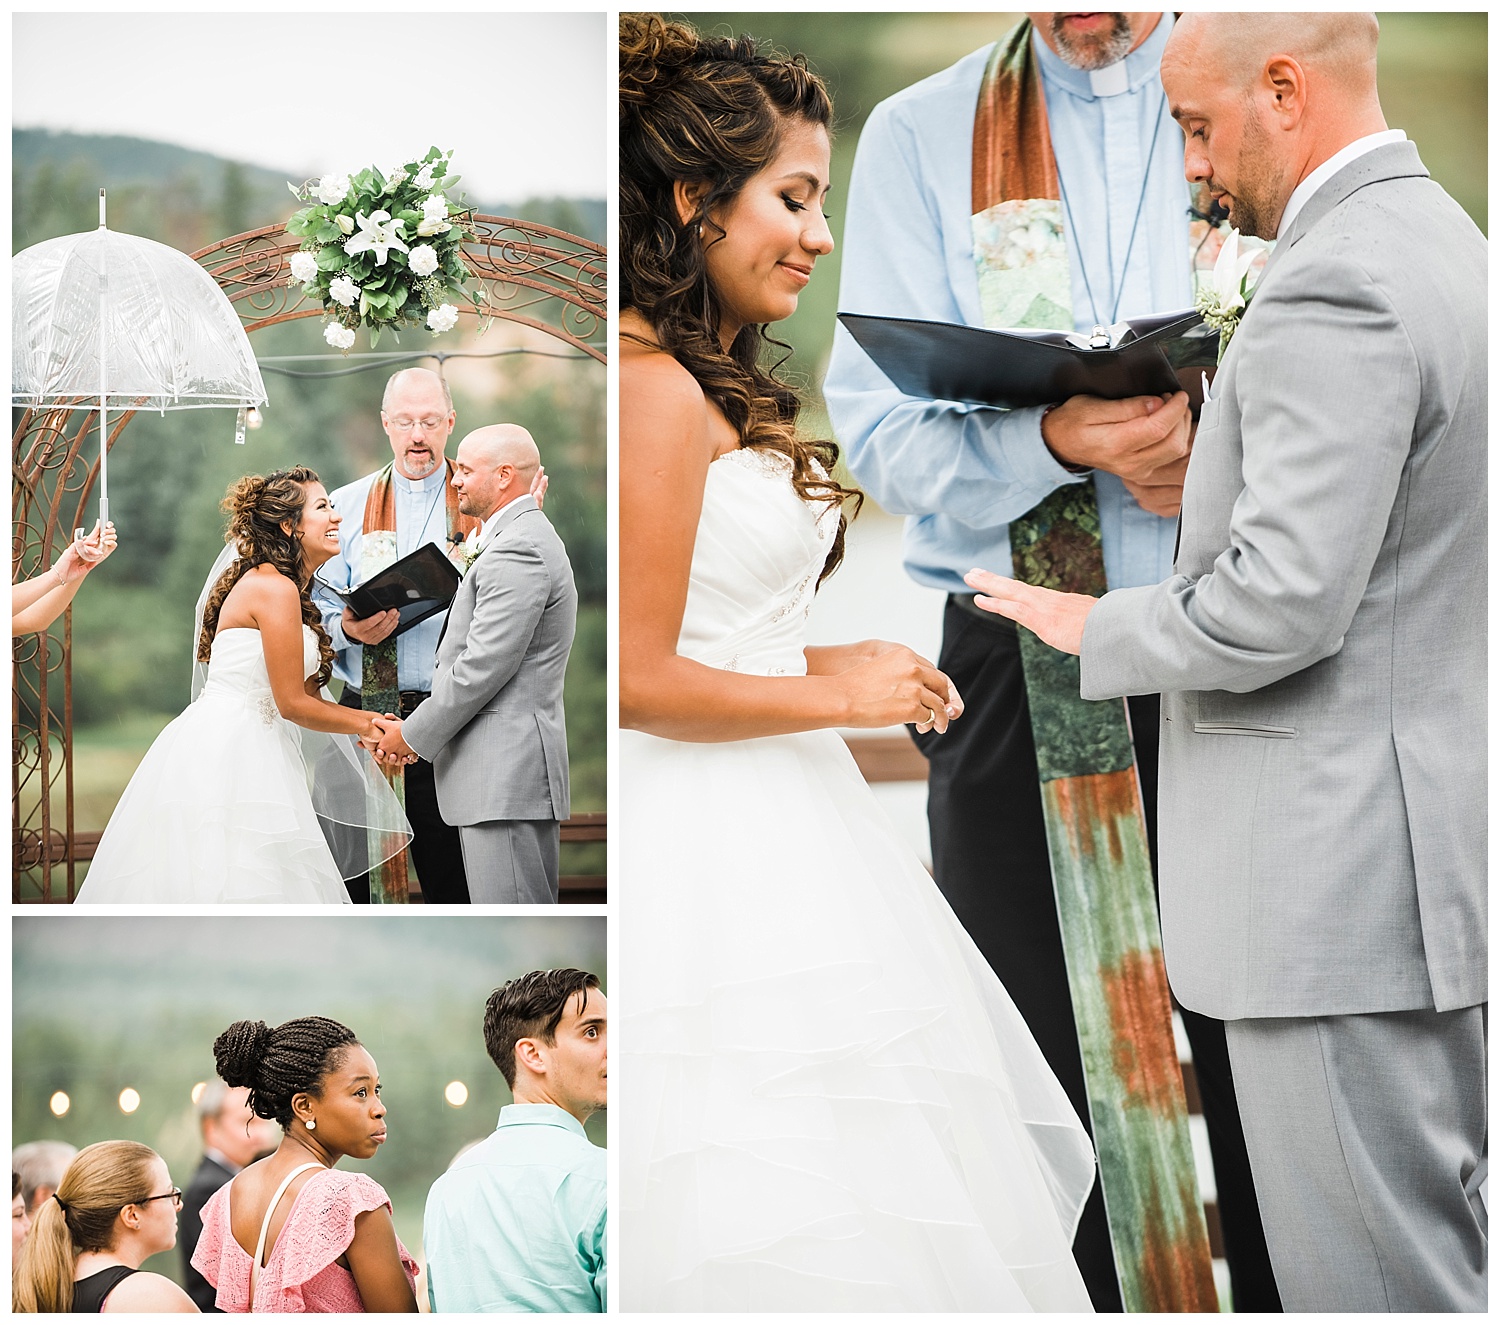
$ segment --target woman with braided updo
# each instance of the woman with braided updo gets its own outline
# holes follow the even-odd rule
[[[627,1023],[634,1107],[624,1115],[622,1259],[629,1267],[626,1310],[883,1311],[1089,1309],[1069,1244],[1094,1172],[1090,1142],[1008,996],[916,859],[895,836],[835,728],[908,724],[942,732],[963,710],[946,676],[907,647],[882,641],[811,648],[803,635],[814,592],[842,555],[845,489],[833,475],[837,449],[797,431],[798,397],[766,364],[767,325],[788,317],[833,241],[823,208],[829,177],[829,94],[806,65],[747,38],[706,37],[652,14],[620,16],[620,722],[620,805],[622,946],[635,972]]]
[[[278,1121],[285,1135],[276,1152],[244,1169],[209,1199],[202,1212],[203,1229],[192,1264],[215,1287],[217,1309],[227,1312],[414,1312],[416,1263],[396,1237],[386,1191],[365,1175],[335,1169],[340,1158],[370,1159],[387,1136],[377,1065],[350,1029],[326,1017],[309,1016],[271,1028],[259,1021],[238,1021],[226,1029],[213,1044],[218,1075],[229,1085],[249,1087],[248,1105],[257,1116]]]
[[[94,1312],[193,1313],[198,1310],[186,1293],[168,1278],[139,1270],[146,1258],[174,1247],[182,1193],[172,1185],[166,1164],[151,1148],[132,1141],[106,1141],[82,1149],[71,1161],[55,1193],[40,1205],[13,1270],[13,1311],[20,1313]]]
[[[222,506],[229,517],[226,545],[200,599],[195,635],[195,702],[163,731],[141,762],[112,815],[80,893],[78,902],[350,903],[343,883],[403,847],[411,832],[398,803],[366,750],[380,740],[382,718],[336,704],[322,690],[332,670],[333,651],[308,591],[314,572],[338,552],[339,519],[317,474],[304,466],[232,483]]]

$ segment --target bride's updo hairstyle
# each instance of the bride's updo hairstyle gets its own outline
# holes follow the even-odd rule
[[[235,545],[240,554],[216,583],[206,603],[197,651],[197,661],[208,663],[222,605],[228,594],[248,570],[268,563],[298,586],[303,621],[314,629],[318,642],[320,665],[316,677],[318,686],[326,685],[332,674],[334,651],[305,581],[299,527],[306,502],[306,486],[321,481],[315,471],[302,465],[264,475],[251,475],[232,482],[220,507],[230,518],[225,541]],[[292,533],[287,533],[283,523],[291,523]]]
[[[131,1141],[104,1141],[84,1148],[71,1160],[55,1193],[38,1207],[31,1230],[22,1244],[13,1276],[13,1313],[67,1313],[73,1309],[74,1268],[77,1255],[89,1251],[109,1251],[116,1236],[116,1220],[124,1206],[141,1203],[151,1196],[151,1167],[159,1158],[150,1147]]]
[[[339,1066],[346,1048],[359,1043],[353,1031],[332,1019],[316,1016],[294,1019],[270,1029],[263,1021],[240,1021],[231,1025],[215,1041],[213,1047],[218,1074],[229,1087],[249,1087],[248,1105],[257,1116],[278,1122],[285,1130],[293,1123],[292,1099],[302,1092],[320,1099],[324,1077]]]
[[[853,498],[856,512],[863,495],[833,480],[837,443],[804,439],[794,429],[800,402],[795,391],[758,362],[765,343],[790,352],[760,325],[742,327],[726,354],[718,337],[721,310],[707,272],[704,237],[715,243],[726,231],[711,218],[729,206],[752,177],[774,161],[788,123],[799,121],[828,128],[833,108],[826,87],[801,58],[763,50],[754,37],[711,38],[657,15],[627,13],[620,16],[619,101],[621,306],[638,311],[651,325],[659,345],[686,368],[736,431],[742,446],[779,452],[791,461],[793,486],[804,500],[838,505]],[[682,221],[672,189],[678,181],[709,184],[696,213]],[[842,560],[845,522],[841,516],[834,546],[820,578],[825,578]]]

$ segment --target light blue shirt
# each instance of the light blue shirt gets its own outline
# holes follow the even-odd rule
[[[1156,584],[1170,575],[1177,523],[1142,511],[1117,477],[1100,471],[1081,479],[1055,461],[1041,439],[1041,409],[1008,410],[918,399],[900,393],[839,325],[823,392],[850,471],[883,508],[907,516],[903,553],[908,572],[917,582],[949,592],[970,593],[961,578],[972,566],[1012,573],[1007,522],[1027,512],[1062,484],[1091,480],[1097,492],[1108,587]],[[1072,69],[1033,36],[1043,80],[1051,139],[1078,234],[1067,224],[1075,329],[1088,331],[1096,320],[1082,274],[1086,263],[1099,323],[1192,307],[1186,187],[1181,136],[1165,104],[1157,68],[1172,21],[1166,14],[1145,42],[1119,65],[1092,74]],[[843,249],[839,310],[984,326],[972,242],[972,130],[988,47],[877,105],[860,137],[850,188]],[[1133,248],[1128,241],[1144,183],[1145,197]]]
[[[335,652],[334,674],[356,689],[362,689],[362,647],[349,639],[342,628],[343,603],[318,585],[319,579],[345,592],[364,580],[359,568],[363,545],[363,519],[368,494],[376,476],[372,474],[344,486],[330,494],[330,503],[343,519],[340,529],[340,554],[329,560],[317,573],[312,593]],[[398,560],[429,542],[447,552],[446,465],[442,465],[423,480],[411,480],[393,471],[394,506]],[[437,613],[397,637],[398,690],[431,692],[438,641],[447,611]]]
[[[603,1312],[607,1310],[605,1235],[607,1203],[607,1152],[589,1142],[579,1120],[552,1104],[522,1103],[503,1107],[495,1133],[460,1156],[431,1189],[426,1205],[423,1233],[430,1305],[434,1312]]]

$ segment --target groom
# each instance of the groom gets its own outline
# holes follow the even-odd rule
[[[562,685],[575,628],[577,597],[567,551],[529,491],[541,465],[531,434],[517,425],[492,425],[467,434],[456,451],[452,484],[459,494],[459,511],[482,522],[438,645],[431,697],[404,721],[387,721],[377,755],[384,760],[428,759],[434,766],[438,803],[445,821],[458,827],[470,896],[474,902],[515,903],[557,902],[559,823],[569,815],[568,764]]]
[[[1184,1005],[1225,1020],[1237,1093],[1277,1282],[1287,1311],[1484,1311],[1487,1281],[1486,975],[1485,704],[1486,243],[1475,225],[1431,179],[1402,132],[1387,130],[1376,93],[1374,16],[1189,14],[1174,32],[1160,66],[1173,114],[1185,129],[1187,175],[1227,202],[1236,228],[1278,242],[1204,404],[1183,497],[1180,545],[1172,579],[1092,599],[971,572],[980,603],[1080,657],[1086,699],[1163,690],[1159,832],[1164,946],[1173,990]]]

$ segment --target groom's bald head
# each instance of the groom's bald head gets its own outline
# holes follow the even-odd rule
[[[539,451],[530,433],[520,425],[500,424],[477,429],[465,436],[459,447],[454,463],[454,486],[460,490],[460,511],[485,520],[503,505],[528,492],[541,464]]]
[[[1349,143],[1386,127],[1375,86],[1378,24],[1371,13],[1190,13],[1178,20],[1162,56],[1161,75],[1171,111],[1185,132],[1185,171],[1190,181],[1203,184],[1229,208],[1231,222],[1244,233],[1273,239],[1289,196],[1302,179]]]

